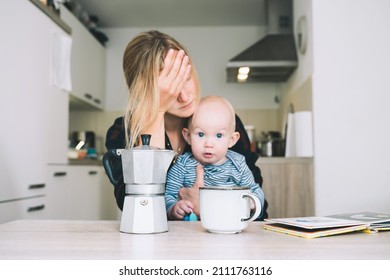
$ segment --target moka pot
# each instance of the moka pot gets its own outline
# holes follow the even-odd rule
[[[113,177],[113,159],[121,157],[123,176],[126,192],[121,218],[120,231],[126,233],[159,233],[168,231],[167,216],[164,197],[166,177],[167,171],[175,155],[174,151],[156,148],[149,145],[151,136],[147,134],[141,135],[142,145],[131,149],[119,149],[109,150],[105,155],[103,159],[103,165],[110,180],[114,185],[119,182]]]

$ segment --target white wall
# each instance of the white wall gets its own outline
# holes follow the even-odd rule
[[[390,0],[343,0],[341,1],[312,1],[313,39],[313,48],[314,58],[312,82],[313,86],[313,98],[315,153],[315,210],[318,215],[357,211],[380,211],[390,213],[390,102],[389,84],[390,80]]]
[[[294,24],[294,33],[296,33],[297,26],[297,22],[300,17],[305,16],[307,24],[307,43],[306,52],[303,54],[297,51],[298,57],[298,67],[290,78],[283,86],[283,91],[294,92],[304,83],[310,78],[313,72],[313,50],[312,11],[312,0],[294,0],[293,10]]]
[[[240,52],[265,35],[265,27],[257,26],[251,26],[241,27],[233,26],[226,27],[159,28],[158,30],[166,33],[172,36],[185,45],[191,54],[199,74],[201,86],[202,95],[208,95],[212,94],[225,96],[234,104],[235,109],[274,109],[279,106],[274,101],[275,96],[280,91],[276,83],[265,83],[239,84],[226,82],[226,65],[227,61]],[[127,99],[127,94],[122,71],[122,58],[124,50],[128,42],[139,32],[148,30],[152,28],[118,28],[114,29],[105,29],[104,31],[110,39],[107,45],[107,61],[106,94],[105,108],[107,111],[118,110],[123,110]]]

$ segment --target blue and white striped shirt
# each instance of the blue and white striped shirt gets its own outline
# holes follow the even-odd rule
[[[264,194],[262,190],[255,181],[252,173],[246,163],[245,157],[240,154],[230,150],[228,150],[226,157],[227,159],[222,165],[204,165],[204,186],[245,186],[250,187],[253,194],[258,197],[263,208],[264,202]],[[194,185],[196,178],[196,168],[199,163],[190,152],[184,154],[179,156],[173,166],[168,170],[166,185],[165,200],[167,212],[177,203],[179,189],[183,187],[191,187]]]

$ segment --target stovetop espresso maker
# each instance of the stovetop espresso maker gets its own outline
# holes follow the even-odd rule
[[[121,158],[123,176],[126,192],[121,219],[120,231],[127,233],[159,233],[168,231],[167,215],[166,211],[164,195],[165,191],[166,173],[175,155],[174,151],[156,148],[149,145],[150,141],[151,135],[145,134],[141,135],[142,145],[131,149],[117,149],[109,150],[105,155],[103,159],[103,164],[110,181],[114,184],[118,184],[117,180],[113,175],[113,159]]]

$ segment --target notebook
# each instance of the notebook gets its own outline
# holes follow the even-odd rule
[[[326,216],[297,217],[291,218],[284,218],[266,219],[265,222],[267,223],[262,226],[263,229],[306,238],[315,238],[360,231],[373,232],[377,232],[386,230],[390,230],[390,214],[386,214],[370,212],[361,212],[359,213],[351,213]]]

